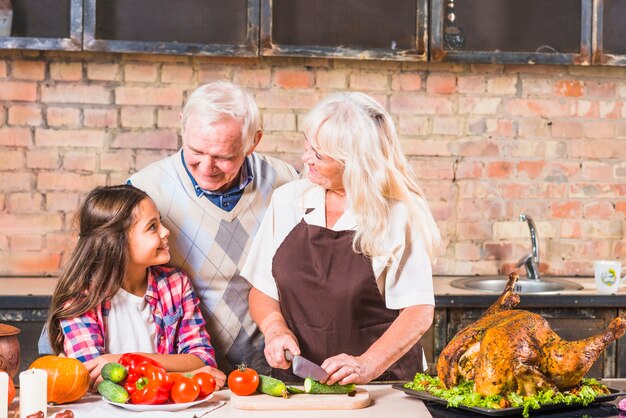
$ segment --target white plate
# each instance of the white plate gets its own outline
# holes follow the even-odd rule
[[[185,403],[170,403],[155,405],[135,404],[125,403],[125,404],[113,402],[102,396],[102,400],[112,405],[127,409],[128,410],[139,412],[150,411],[179,411],[204,402],[212,398],[213,394],[211,394],[204,398],[195,400],[196,401]]]

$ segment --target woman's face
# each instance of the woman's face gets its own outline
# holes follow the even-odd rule
[[[344,187],[342,179],[344,169],[343,165],[327,156],[320,155],[311,145],[305,137],[304,152],[301,158],[303,163],[307,164],[309,169],[307,176],[310,181],[328,190],[337,191],[343,191]]]

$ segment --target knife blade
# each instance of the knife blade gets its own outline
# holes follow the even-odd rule
[[[299,355],[294,356],[289,350],[285,350],[285,357],[287,360],[292,362],[292,368],[293,374],[304,379],[310,377],[318,381],[325,379],[328,375],[325,370],[318,365],[307,359]]]

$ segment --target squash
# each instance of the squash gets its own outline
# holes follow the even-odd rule
[[[48,374],[47,385],[47,402],[57,404],[69,403],[81,399],[86,393],[89,386],[89,373],[86,367],[77,359],[59,356],[48,355],[36,359],[29,367],[29,369],[37,368],[45,370]]]

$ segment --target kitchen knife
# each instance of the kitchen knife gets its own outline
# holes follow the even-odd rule
[[[287,360],[292,362],[292,368],[293,374],[304,379],[310,377],[317,381],[324,379],[328,376],[325,370],[318,365],[307,359],[299,355],[293,356],[289,350],[285,350],[285,357]]]

